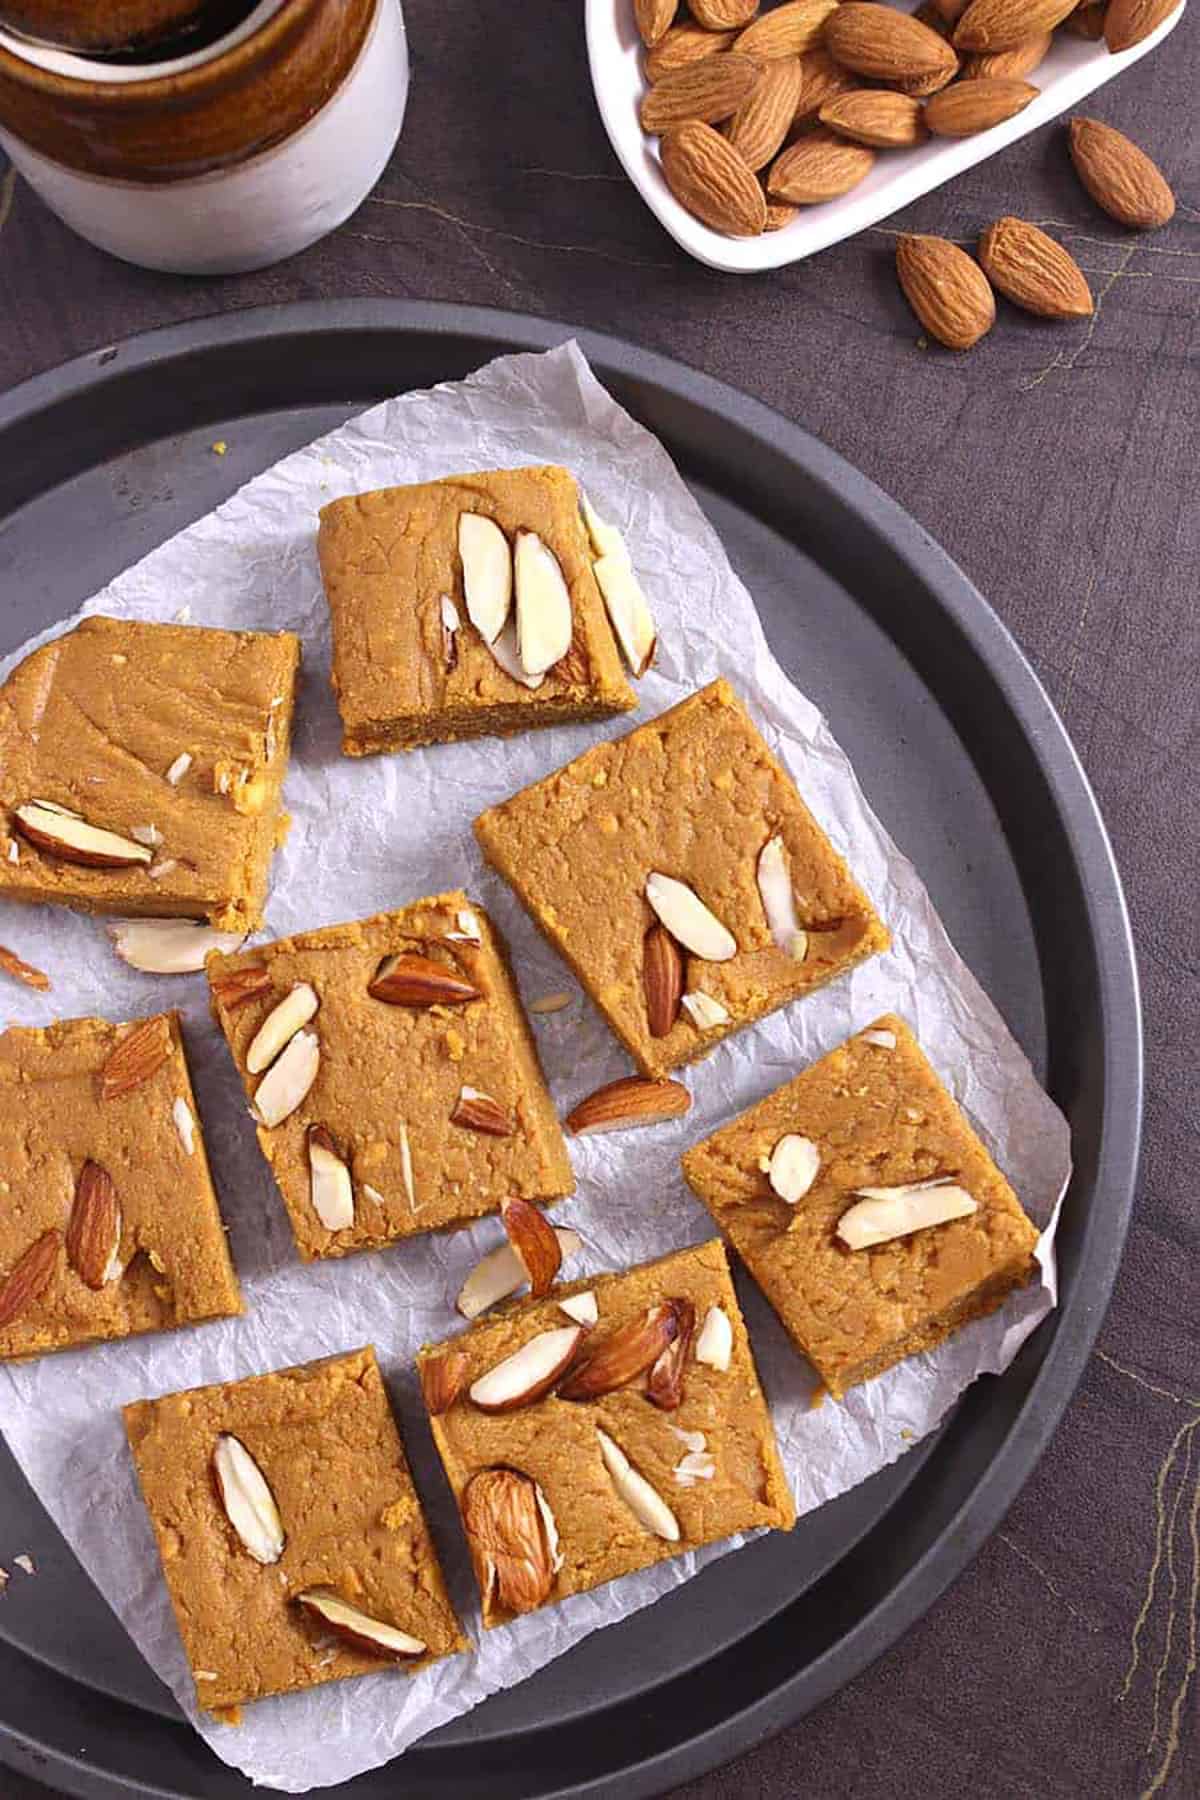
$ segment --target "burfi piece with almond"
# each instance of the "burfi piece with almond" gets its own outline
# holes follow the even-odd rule
[[[794,1509],[722,1245],[715,1240],[628,1271],[569,1284],[478,1322],[466,1334],[423,1350],[417,1361],[435,1440],[461,1513],[481,1590],[486,1627],[747,1529],[792,1526]]]
[[[124,1407],[125,1427],[200,1705],[213,1711],[394,1666],[405,1674],[468,1648],[451,1605],[372,1347],[297,1367],[134,1403]]]
[[[785,1328],[834,1396],[922,1350],[934,1348],[967,1322],[992,1312],[1031,1275],[1038,1234],[1009,1184],[901,1019],[884,1015],[683,1156],[684,1176],[770,1300]]]
[[[270,862],[287,824],[281,808],[300,650],[296,636],[221,630],[94,616],[27,656],[0,687],[0,898],[59,903],[100,914],[205,920],[221,930],[247,932],[262,922]]]
[[[512,886],[550,942],[564,957],[644,1075],[658,1077],[707,1053],[720,1039],[836,978],[887,946],[889,933],[726,681],[720,679],[621,739],[594,745],[571,763],[479,817],[474,828],[485,855]]]
[[[15,1358],[240,1313],[243,1307],[208,1166],[177,1014],[168,1013],[117,1025],[95,1018],[65,1019],[43,1029],[11,1027],[0,1039],[0,1358]]]
[[[551,466],[480,472],[341,498],[322,509],[317,546],[333,632],[332,680],[342,721],[344,752],[360,755],[484,735],[506,735],[536,727],[602,718],[635,707],[600,590],[574,478],[564,469]]]
[[[210,955],[206,964],[214,1014],[228,1041],[258,1126],[259,1141],[285,1201],[300,1254],[306,1260],[376,1247],[410,1235],[456,1226],[496,1210],[507,1196],[542,1202],[568,1195],[575,1185],[561,1130],[499,937],[486,914],[460,891],[356,922],[325,927],[230,956]]]

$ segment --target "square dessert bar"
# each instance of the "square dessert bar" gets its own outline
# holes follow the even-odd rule
[[[544,1298],[513,1304],[446,1343],[421,1350],[418,1364],[435,1440],[462,1516],[482,1594],[484,1625],[489,1626],[743,1530],[793,1525],[794,1509],[721,1242],[714,1240],[629,1271],[559,1287]]]
[[[562,769],[480,816],[474,826],[484,853],[515,890],[551,944],[564,956],[643,1074],[656,1078],[707,1053],[719,1039],[827,982],[888,945],[888,932],[727,683],[720,679],[621,739],[595,745]]]
[[[59,1021],[44,1029],[12,1028],[0,1035],[0,1358],[13,1358],[242,1312],[241,1299],[206,1158],[177,1015],[169,1012],[118,1026],[93,1017]]]
[[[23,660],[0,689],[0,898],[60,903],[91,912],[205,919],[221,930],[246,932],[261,923],[270,861],[287,823],[280,809],[300,652],[298,638],[92,616]]]
[[[361,921],[314,930],[231,956],[210,955],[207,964],[213,1011],[229,1043],[258,1124],[258,1138],[286,1203],[301,1258],[334,1256],[466,1222],[497,1209],[507,1195],[541,1202],[570,1194],[575,1185],[562,1134],[500,941],[487,916],[459,891]]]
[[[918,1351],[934,1348],[965,1323],[994,1311],[1032,1272],[1037,1229],[900,1018],[886,1014],[683,1156],[684,1176],[774,1306],[785,1328],[835,1397]]]
[[[199,1701],[208,1711],[379,1670],[392,1662],[409,1671],[468,1648],[446,1592],[435,1549],[423,1516],[373,1350],[369,1347],[298,1367],[133,1403],[123,1409],[126,1430]]]
[[[606,717],[635,707],[599,589],[573,477],[561,467],[536,467],[471,474],[341,498],[321,509],[318,550],[333,632],[332,680],[343,724],[343,750],[351,756]]]

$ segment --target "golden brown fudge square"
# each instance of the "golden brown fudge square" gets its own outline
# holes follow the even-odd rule
[[[459,891],[360,921],[318,929],[232,956],[211,955],[206,964],[213,1004],[258,1119],[258,1139],[287,1205],[300,1255],[306,1260],[374,1247],[408,1236],[459,1225],[496,1210],[507,1195],[541,1202],[571,1194],[575,1185],[561,1130],[498,935],[484,912]]]
[[[255,1377],[132,1403],[122,1410],[144,1500],[156,1535],[166,1581],[201,1706],[212,1710],[399,1665],[407,1673],[468,1647],[446,1592],[438,1558],[415,1491],[373,1348]]]
[[[727,683],[720,679],[624,738],[596,745],[562,769],[480,816],[474,827],[484,853],[515,890],[551,944],[563,955],[643,1074],[657,1078],[706,1054],[720,1039],[822,985],[888,945],[888,933]]]
[[[896,1016],[885,1015],[683,1156],[684,1176],[766,1294],[786,1329],[835,1397],[918,1351],[934,1348],[965,1323],[994,1311],[1031,1274],[1037,1233],[1005,1179],[922,1053],[908,1026]],[[901,1189],[912,1184],[957,1185],[974,1204],[974,1211],[863,1248],[849,1249],[838,1234],[839,1223],[867,1189]],[[793,1204],[779,1194],[789,1191],[788,1160],[798,1187],[812,1181]],[[791,1142],[776,1153],[784,1138],[807,1140],[810,1150]]]
[[[758,1527],[791,1528],[794,1509],[721,1242],[714,1240],[631,1270],[562,1286],[545,1298],[512,1304],[448,1343],[422,1349],[418,1362],[435,1440],[461,1512],[481,1588],[484,1624],[490,1626],[708,1543]],[[472,1395],[492,1406],[495,1396],[474,1385],[515,1355],[536,1356],[543,1350],[570,1359],[552,1391],[502,1412],[483,1410]]]
[[[59,1021],[44,1029],[12,1028],[0,1035],[0,1356],[11,1358],[241,1313],[242,1303],[208,1166],[177,1016],[172,1012],[116,1026],[96,1017]]]
[[[322,509],[318,545],[333,634],[332,680],[344,727],[343,751],[359,755],[483,735],[506,735],[539,726],[603,718],[635,707],[598,587],[574,478],[562,467],[534,467],[457,476],[338,499]],[[469,615],[459,543],[460,518],[466,513],[493,522],[507,540],[509,556],[519,533],[533,532],[557,561],[569,596],[571,633],[568,650],[541,675],[525,676],[517,651],[515,603],[494,650]]]
[[[287,762],[300,642],[291,634],[266,635],[93,616],[23,660],[0,690],[0,898],[60,903],[95,913],[205,919],[219,929],[245,933],[261,923],[271,857],[287,826],[279,798]]]

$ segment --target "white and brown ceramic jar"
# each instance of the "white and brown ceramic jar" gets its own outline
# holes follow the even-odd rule
[[[161,29],[161,58],[150,36],[132,56],[53,47],[24,36],[32,21],[11,14],[16,0],[0,0],[0,15],[23,30],[0,27],[0,145],[50,207],[86,239],[131,262],[180,273],[225,273],[261,267],[296,253],[342,222],[370,192],[392,152],[402,123],[408,87],[408,55],[400,0],[270,0],[228,9],[216,40],[176,34],[215,12],[194,0],[142,0],[124,10]],[[86,14],[111,8],[60,5],[86,33]],[[20,0],[27,15],[44,9],[43,0]],[[96,44],[95,36],[66,39],[57,40]]]

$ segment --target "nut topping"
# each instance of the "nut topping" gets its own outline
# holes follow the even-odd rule
[[[757,866],[757,883],[768,925],[775,945],[797,961],[803,961],[807,950],[807,939],[797,920],[792,885],[782,838],[776,835],[769,840],[759,855]]]
[[[850,1250],[870,1248],[925,1228],[974,1214],[978,1209],[977,1202],[957,1183],[940,1180],[935,1182],[858,1189],[861,1199],[840,1217],[836,1229],[837,1235]]]
[[[431,1416],[437,1416],[449,1410],[462,1391],[469,1360],[465,1352],[451,1349],[439,1356],[425,1359],[419,1364],[419,1377],[426,1409]]]
[[[411,1211],[415,1213],[419,1210],[416,1197],[415,1183],[411,1151],[406,1123],[401,1121],[398,1128],[398,1146],[401,1168],[401,1173],[406,1197]]]
[[[617,529],[600,517],[592,505],[586,493],[580,490],[580,509],[589,537],[594,557],[600,559],[611,556],[628,560],[628,554],[623,537]]]
[[[598,1322],[598,1305],[594,1291],[589,1290],[559,1300],[559,1307],[569,1318],[582,1325],[591,1327]]]
[[[712,1306],[707,1314],[695,1341],[695,1360],[722,1373],[728,1371],[732,1355],[733,1337],[731,1322],[722,1307]]]
[[[541,1210],[531,1202],[519,1197],[510,1197],[501,1202],[502,1221],[512,1246],[528,1276],[532,1296],[538,1298],[548,1292],[561,1266],[562,1256],[558,1235]]]
[[[513,1135],[514,1127],[510,1117],[493,1097],[472,1087],[463,1085],[450,1116],[451,1122],[464,1128],[488,1135],[506,1137]]]
[[[531,690],[536,690],[543,684],[545,677],[542,673],[531,675],[523,667],[519,657],[517,645],[516,623],[511,618],[500,634],[490,646],[493,657],[500,668],[512,679]]]
[[[677,1300],[668,1300],[652,1306],[605,1335],[559,1386],[558,1398],[569,1401],[589,1401],[625,1387],[660,1358],[677,1337],[684,1322],[683,1308],[689,1303]]]
[[[655,870],[646,878],[645,895],[648,904],[669,933],[686,949],[706,961],[719,962],[730,960],[738,952],[735,938],[710,910],[689,885]]]
[[[691,1097],[686,1088],[674,1081],[632,1076],[618,1079],[595,1091],[576,1106],[564,1122],[574,1135],[586,1135],[652,1125],[683,1115],[690,1109]]]
[[[81,815],[48,802],[33,801],[16,808],[14,818],[18,829],[35,847],[66,861],[89,867],[115,869],[152,862],[152,852],[148,847],[114,832],[90,825]]]
[[[249,1073],[258,1074],[265,1071],[296,1034],[316,1013],[319,1005],[318,996],[309,983],[296,983],[271,1011],[258,1029],[246,1052],[246,1067]]]
[[[319,1041],[315,1033],[301,1029],[292,1038],[258,1085],[254,1098],[255,1107],[264,1126],[271,1129],[279,1125],[301,1105],[315,1081],[320,1061]]]
[[[517,649],[521,667],[531,676],[543,674],[562,658],[570,648],[573,629],[571,598],[557,558],[536,533],[521,529],[517,532],[513,559],[516,600]]]
[[[26,962],[6,947],[0,946],[0,970],[32,988],[42,991],[49,991],[51,984],[49,978],[46,974],[34,966]]]
[[[677,1325],[676,1337],[661,1353],[652,1366],[647,1380],[646,1394],[651,1403],[665,1411],[677,1410],[682,1402],[685,1366],[695,1327],[695,1309],[690,1300],[677,1299],[669,1302],[675,1309]]]
[[[370,996],[388,1004],[418,1008],[461,1004],[481,997],[480,990],[455,967],[409,952],[386,957],[368,986]]]
[[[169,1059],[171,1052],[171,1040],[166,1021],[161,1016],[144,1019],[134,1025],[116,1044],[101,1069],[99,1085],[101,1099],[107,1100],[122,1096],[134,1090],[152,1077]]]
[[[573,1361],[585,1333],[581,1326],[573,1325],[540,1332],[475,1381],[469,1390],[470,1399],[482,1411],[494,1414],[515,1410],[540,1398],[554,1387]]]
[[[245,934],[222,932],[190,920],[175,919],[141,919],[125,921],[110,928],[116,953],[135,969],[152,974],[175,974],[196,972],[203,969],[207,955],[214,951],[229,955],[241,948]]]
[[[273,1564],[280,1559],[286,1540],[279,1512],[271,1490],[257,1462],[237,1437],[223,1432],[218,1436],[212,1458],[212,1467],[217,1493],[229,1521],[245,1549],[261,1564]]]
[[[192,765],[193,758],[190,753],[185,751],[180,753],[167,769],[165,779],[171,786],[177,786]]]
[[[890,1051],[896,1048],[896,1035],[889,1029],[870,1029],[862,1033],[863,1041],[879,1048]]]
[[[507,538],[495,521],[483,515],[467,512],[459,516],[458,543],[463,572],[463,588],[468,617],[488,645],[494,645],[509,616],[512,596],[513,562]]]
[[[538,997],[529,1003],[528,1010],[531,1014],[546,1015],[561,1011],[571,1004],[572,996],[570,992],[558,991]]]
[[[786,1134],[777,1141],[767,1160],[765,1171],[773,1191],[788,1204],[794,1205],[807,1194],[816,1178],[820,1167],[820,1157],[816,1146],[809,1138],[796,1134]]]
[[[649,1482],[632,1466],[622,1450],[606,1432],[597,1427],[597,1436],[604,1464],[612,1479],[616,1491],[648,1530],[669,1542],[678,1542],[681,1534],[677,1519]]]
[[[212,993],[220,1004],[231,1011],[267,992],[271,986],[270,972],[265,965],[251,965],[212,977],[210,983]]]
[[[462,1498],[462,1517],[486,1606],[491,1599],[510,1612],[525,1613],[541,1605],[553,1588],[558,1534],[555,1526],[552,1543],[547,1529],[554,1519],[535,1481],[513,1469],[501,1468],[482,1470],[471,1479]]]
[[[121,1273],[118,1257],[122,1225],[121,1211],[111,1177],[106,1170],[93,1161],[87,1159],[81,1167],[66,1235],[66,1249],[69,1262],[82,1281],[95,1292]]]
[[[482,942],[478,920],[474,912],[465,908],[456,911],[456,930],[445,933],[445,939],[449,942],[461,942],[477,948]]]
[[[634,679],[642,677],[653,662],[657,647],[657,632],[649,604],[623,549],[621,554],[604,554],[592,566],[603,598],[610,623]]]
[[[704,1449],[696,1451],[688,1451],[680,1460],[673,1472],[675,1481],[681,1486],[690,1487],[698,1480],[710,1480],[715,1476],[716,1468],[715,1459],[711,1453]]]
[[[439,615],[440,619],[443,660],[446,672],[450,673],[457,665],[458,653],[456,634],[460,628],[461,622],[458,610],[450,596],[442,594],[439,600]]]
[[[678,1018],[684,979],[683,959],[675,940],[661,923],[655,923],[645,935],[643,949],[643,977],[649,1032],[652,1037],[661,1038],[669,1034]]]
[[[681,996],[681,1004],[698,1030],[713,1029],[728,1022],[730,1017],[728,1009],[714,997],[701,990],[694,990]]]
[[[0,1329],[6,1327],[42,1296],[56,1271],[62,1238],[58,1231],[52,1229],[43,1233],[23,1254],[0,1285]]]
[[[172,1115],[176,1130],[185,1153],[189,1156],[193,1154],[195,1145],[195,1121],[186,1100],[181,1096],[175,1098],[172,1105]]]
[[[428,1647],[424,1642],[399,1628],[370,1617],[329,1588],[313,1588],[295,1595],[296,1604],[312,1615],[337,1636],[355,1648],[368,1654],[392,1659],[424,1655]]]
[[[474,1319],[493,1305],[515,1293],[528,1279],[528,1272],[511,1243],[505,1243],[481,1259],[471,1271],[457,1297],[456,1304],[458,1311],[468,1319]],[[581,1247],[581,1240],[578,1234],[569,1228],[555,1228],[555,1235],[563,1258],[578,1252]]]
[[[354,1195],[350,1171],[339,1153],[331,1133],[323,1125],[309,1126],[307,1138],[310,1173],[310,1198],[315,1213],[326,1230],[333,1232],[349,1229],[354,1224]]]

